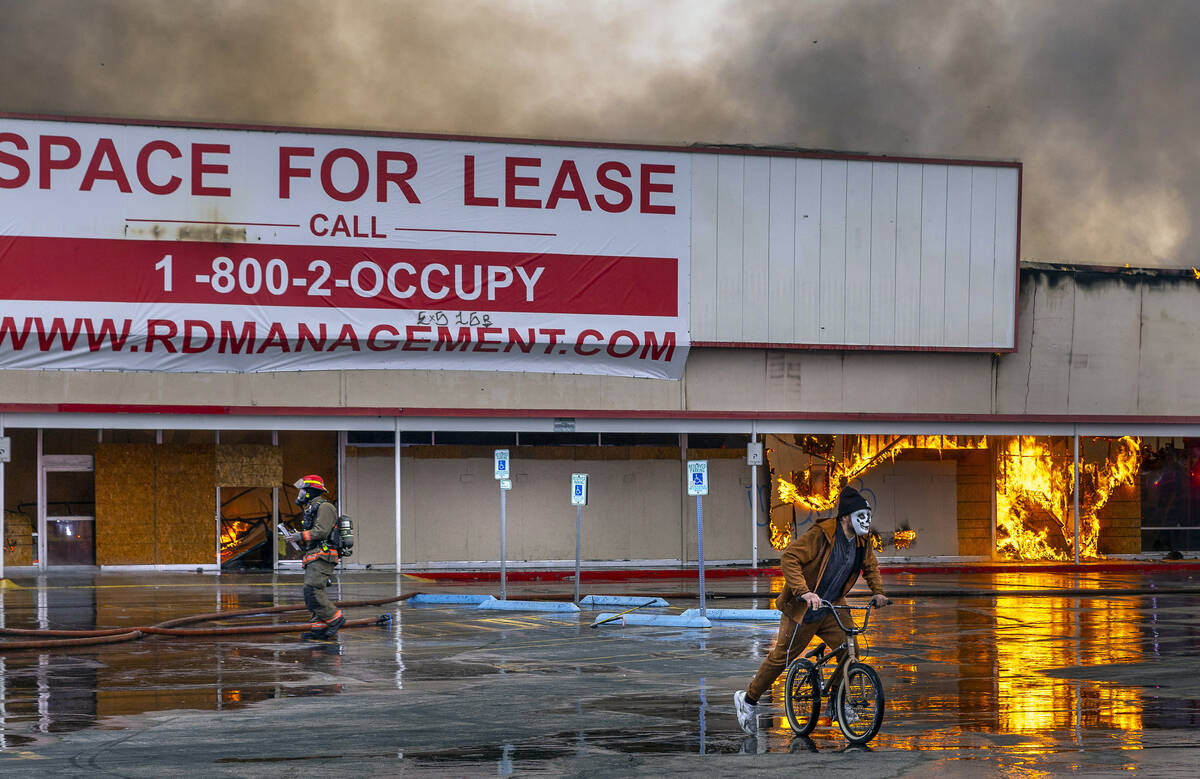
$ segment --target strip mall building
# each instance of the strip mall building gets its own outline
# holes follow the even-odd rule
[[[585,566],[662,567],[697,562],[696,503],[684,484],[688,461],[706,460],[710,487],[703,503],[704,555],[709,565],[774,560],[786,539],[828,512],[838,488],[849,483],[873,495],[881,556],[974,559],[1088,559],[1200,549],[1194,472],[1200,448],[1200,287],[1194,272],[1019,263],[1021,164],[735,148],[622,146],[244,127],[210,127],[0,115],[0,484],[4,498],[4,565],[54,571],[82,566],[176,569],[291,566],[272,526],[295,515],[293,480],[318,472],[358,531],[352,565],[411,570],[500,565],[542,567],[573,564],[576,546],[571,474],[589,474],[580,547]],[[511,468],[503,538],[495,450],[509,450]]]

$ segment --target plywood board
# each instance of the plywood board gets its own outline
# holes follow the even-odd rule
[[[215,454],[213,445],[163,445],[157,448],[155,505],[157,557],[157,564],[214,564],[216,559],[215,488]]]
[[[95,529],[96,561],[98,565],[116,565],[147,564],[156,559],[155,508],[155,446],[151,444],[123,444],[100,443],[95,450]]]
[[[216,445],[215,461],[216,485],[224,487],[275,487],[281,484],[283,477],[283,460],[282,451],[278,446],[248,444]]]

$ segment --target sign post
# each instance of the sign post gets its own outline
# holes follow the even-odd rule
[[[506,600],[506,495],[512,486],[509,455],[509,449],[496,449],[494,453],[494,478],[499,482],[500,492],[500,600]]]
[[[703,619],[706,615],[705,594],[705,574],[703,536],[702,505],[702,496],[708,494],[708,464],[706,460],[688,460],[687,465],[687,484],[688,496],[696,496],[697,516],[697,529],[698,551],[700,615]]]
[[[576,528],[575,585],[574,600],[577,604],[580,600],[581,558],[581,521],[582,507],[587,505],[587,491],[588,473],[573,473],[571,477],[571,504],[576,507]]]
[[[763,443],[757,441],[757,431],[752,432],[751,441],[747,447],[747,463],[750,467],[751,477],[750,493],[751,499],[751,549],[752,555],[751,566],[752,570],[758,568],[758,533],[757,528],[759,507],[758,506],[758,489],[757,480],[758,466],[763,465]]]

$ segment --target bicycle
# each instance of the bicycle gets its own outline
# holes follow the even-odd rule
[[[871,602],[864,606],[838,606],[822,599],[820,607],[828,607],[847,637],[843,645],[829,651],[823,642],[789,664],[785,684],[784,707],[789,724],[795,734],[805,736],[813,730],[820,715],[821,698],[824,691],[823,668],[843,646],[847,649],[845,659],[837,665],[830,676],[831,684],[835,674],[841,673],[841,681],[833,701],[839,727],[849,742],[858,745],[868,743],[879,731],[884,716],[885,700],[883,685],[876,671],[857,657],[855,637],[867,631],[871,609],[876,608]],[[843,623],[837,609],[865,610],[863,625],[857,628],[848,612],[849,627]]]

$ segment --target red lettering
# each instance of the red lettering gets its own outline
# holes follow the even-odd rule
[[[6,335],[11,339],[14,350],[22,350],[31,330],[31,318],[27,317],[25,318],[23,331],[18,332],[14,318],[10,316],[5,316],[0,322],[0,344]]]
[[[234,354],[242,353],[243,347],[246,354],[252,354],[256,339],[256,322],[243,322],[240,339],[234,329],[233,323],[229,321],[222,321],[220,327],[220,339],[218,347],[218,353],[225,353],[227,350]]]
[[[308,343],[315,351],[319,352],[323,350],[325,342],[327,338],[327,331],[325,323],[318,324],[318,328],[319,338],[316,337],[306,323],[298,323],[298,335],[294,351],[300,352],[304,343]]]
[[[603,342],[603,335],[599,331],[592,329],[586,329],[581,331],[576,341],[575,348],[576,353],[583,356],[590,356],[598,353],[602,350],[600,346],[584,351],[585,340],[589,338],[593,338],[598,342]]]
[[[90,318],[84,321],[90,351],[99,351],[106,336],[108,337],[110,346],[113,351],[120,351],[128,338],[131,326],[131,320],[125,319],[121,333],[117,334],[115,324],[111,319],[105,319],[101,321],[99,332],[95,330],[92,320]]]
[[[496,207],[500,204],[498,197],[480,197],[475,195],[475,157],[471,155],[464,155],[464,205],[471,206],[483,206]]]
[[[81,158],[81,149],[79,144],[75,139],[65,136],[40,136],[39,189],[51,189],[51,170],[67,170],[78,164]],[[54,158],[53,153],[54,147],[66,149],[67,155],[62,158]]]
[[[460,348],[465,352],[467,351],[471,341],[471,329],[468,327],[460,327],[458,330],[458,337],[456,340],[448,327],[438,326],[438,339],[433,347],[433,351],[441,351],[445,343],[445,351],[454,351]]]
[[[417,161],[413,155],[405,152],[387,151],[377,151],[377,166],[378,170],[377,197],[378,202],[387,202],[387,185],[391,183],[396,184],[400,189],[408,203],[421,203],[412,186],[407,182],[416,175],[418,168]],[[404,171],[394,172],[388,169],[388,162],[399,161],[404,163]]]
[[[614,358],[623,358],[631,356],[636,353],[640,346],[640,342],[635,334],[627,330],[619,330],[614,332],[607,346],[607,353]],[[629,350],[618,354],[618,344],[621,338],[627,338],[631,343]]]
[[[44,320],[38,316],[35,325],[38,334],[39,348],[43,351],[49,351],[53,348],[53,344],[56,337],[60,340],[64,351],[72,350],[82,328],[81,320],[76,317],[72,331],[68,331],[64,318],[56,317],[52,319],[50,329],[48,333],[44,331]]]
[[[538,158],[516,157],[506,157],[505,192],[505,205],[509,207],[532,208],[541,208],[540,200],[527,198],[517,198],[516,193],[517,187],[537,186],[540,180],[536,177],[516,176],[517,169],[521,167],[540,167],[542,161]]]
[[[674,174],[676,166],[663,164],[643,164],[640,169],[641,177],[640,187],[641,193],[641,212],[649,214],[675,214],[675,207],[671,205],[655,205],[651,203],[651,194],[656,193],[673,193],[673,184],[652,182],[651,177],[655,173]]]
[[[545,354],[551,354],[554,348],[558,343],[558,337],[566,333],[565,329],[551,328],[539,328],[539,332],[549,337],[545,350]]]
[[[528,328],[527,333],[527,340],[521,338],[520,331],[510,327],[508,330],[508,342],[505,347],[504,351],[509,353],[514,345],[524,353],[529,353],[535,344],[536,340],[536,333],[534,328]]]
[[[161,140],[156,140],[145,145],[139,152],[136,165],[136,175],[141,186],[148,192],[152,194],[163,195],[170,194],[176,191],[182,183],[182,178],[172,175],[165,184],[159,185],[150,178],[149,169],[149,161],[150,155],[157,151],[165,151],[171,159],[179,159],[183,156],[181,151],[172,143]]]
[[[389,338],[387,344],[382,346],[378,345],[378,337],[381,332],[386,332],[394,338],[399,338],[399,331],[389,325],[377,325],[371,329],[368,338],[368,348],[374,351],[385,351],[397,348],[397,341]]]
[[[8,178],[0,177],[0,188],[14,189],[23,186],[28,182],[30,175],[30,166],[26,160],[14,154],[0,150],[0,164],[6,164],[15,171],[14,177]],[[28,145],[24,138],[14,133],[0,133],[0,144],[10,143],[19,151],[28,151]]]
[[[151,319],[147,321],[147,334],[145,351],[149,354],[153,349],[153,345],[156,341],[160,342],[168,353],[176,353],[176,348],[170,339],[176,336],[177,329],[175,323],[169,320]],[[161,328],[163,333],[156,332]]]
[[[348,346],[354,351],[361,351],[357,336],[354,331],[353,326],[349,324],[344,324],[340,332],[338,338],[331,346],[329,351],[333,351],[340,346]]]
[[[676,344],[676,336],[673,331],[665,332],[661,350],[658,347],[657,334],[651,331],[644,331],[645,344],[640,355],[640,359],[646,359],[648,354],[651,360],[664,359],[668,362],[672,359]]]
[[[494,334],[498,336],[503,332],[502,328],[477,328],[477,334],[478,340],[474,347],[473,351],[478,352],[498,352],[501,341],[497,340],[493,341],[488,339],[488,335]],[[486,344],[495,348],[484,348]]]
[[[267,348],[272,347],[279,348],[283,352],[290,352],[290,346],[287,340],[282,324],[278,322],[273,322],[270,327],[267,335],[260,346],[256,351],[256,354],[262,354]]]
[[[205,154],[230,154],[230,148],[229,144],[193,144],[191,166],[192,188],[191,194],[196,195],[228,197],[232,192],[228,187],[206,186],[203,179],[206,174],[221,175],[228,175],[228,164],[209,163],[205,161]]]
[[[328,196],[338,201],[345,202],[356,200],[365,192],[369,184],[370,175],[367,161],[356,150],[348,148],[338,148],[326,155],[322,162],[321,169],[321,181],[322,187]],[[349,191],[341,191],[334,186],[332,175],[332,167],[339,159],[350,159],[357,168],[357,176],[355,185]]]
[[[279,196],[284,199],[290,198],[292,177],[311,178],[312,174],[311,169],[292,166],[292,158],[297,156],[306,157],[315,157],[315,149],[311,147],[279,147]]]
[[[80,191],[91,191],[95,181],[99,179],[115,181],[121,193],[132,193],[129,182],[119,158],[113,141],[108,138],[101,138],[97,143],[80,186]],[[101,168],[102,163],[107,160],[109,164],[108,168]]]
[[[614,203],[608,200],[602,195],[595,195],[595,202],[601,210],[611,213],[617,213],[625,211],[631,206],[633,197],[632,192],[628,185],[612,178],[611,174],[615,173],[625,178],[631,177],[630,169],[625,164],[615,161],[608,161],[600,165],[597,170],[597,179],[600,185],[606,189],[619,195],[620,199]]]
[[[210,324],[201,320],[184,320],[184,334],[182,348],[182,353],[196,353],[204,351],[210,348],[214,340],[215,336],[214,330]],[[204,339],[203,344],[195,347],[192,343],[193,332],[198,329],[204,331]]]
[[[573,160],[564,160],[561,166],[546,203],[546,209],[554,209],[560,199],[567,198],[576,200],[582,211],[591,211],[583,184]],[[568,182],[572,185],[569,190],[565,186]]]
[[[415,337],[419,334],[426,335],[431,334],[432,330],[432,326],[420,326],[410,325],[406,327],[406,340],[401,349],[405,351],[427,351],[426,346],[417,346],[414,344],[425,344],[429,343],[429,339]]]

